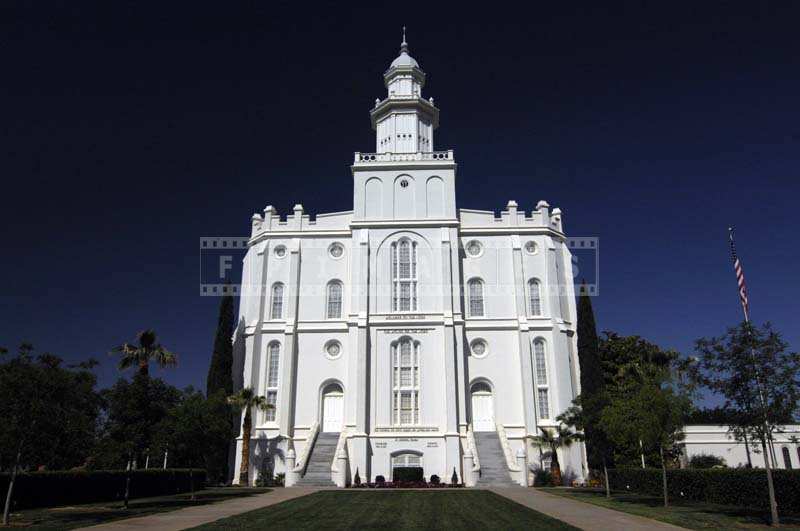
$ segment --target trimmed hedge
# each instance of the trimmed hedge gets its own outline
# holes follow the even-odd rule
[[[49,471],[22,473],[17,476],[11,506],[16,510],[28,508],[78,504],[107,501],[123,500],[127,473],[122,470],[100,471]],[[190,469],[150,469],[133,471],[130,486],[130,498],[169,495],[191,491]],[[192,473],[195,491],[203,488],[206,480],[206,470],[194,469]],[[11,474],[3,473],[0,477],[0,494],[5,498]]]
[[[729,469],[667,469],[669,495],[671,499],[683,499],[725,505],[729,505],[769,510],[769,502],[766,473],[764,469],[727,468]],[[622,491],[627,491],[657,496],[662,496],[662,470],[655,468],[644,469],[636,468],[608,470],[611,489]],[[800,470],[780,470],[772,470],[774,484],[779,511],[800,512]]]

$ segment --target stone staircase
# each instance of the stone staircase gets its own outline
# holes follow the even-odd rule
[[[296,486],[336,486],[331,477],[331,467],[340,433],[320,432],[317,437],[316,441],[309,457],[305,475],[297,481]]]
[[[475,487],[514,487],[518,485],[512,481],[498,434],[495,432],[474,432],[474,436],[480,465],[480,475]]]

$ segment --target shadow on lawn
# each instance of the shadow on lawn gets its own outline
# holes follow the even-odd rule
[[[721,515],[753,525],[769,525],[770,518],[769,511],[735,506],[721,505],[690,501],[679,498],[670,498],[670,505],[672,509],[681,512],[690,512],[708,515],[708,520],[713,520],[715,515]],[[657,510],[664,510],[663,498],[656,496],[652,496],[620,492],[612,492],[612,501],[634,507],[640,507],[644,506]],[[576,488],[572,490],[576,498],[589,497],[605,500],[605,492],[601,489],[586,489]],[[791,514],[781,514],[781,524],[786,525],[800,526],[800,515]]]
[[[127,511],[119,501],[81,505],[27,510],[13,514],[12,526],[33,529],[65,529],[93,525],[110,521],[171,511],[189,507],[206,505],[241,497],[245,497],[268,492],[272,489],[223,488],[198,491],[194,501],[188,493],[166,497],[131,499]]]

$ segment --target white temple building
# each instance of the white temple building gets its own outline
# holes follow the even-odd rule
[[[561,211],[542,200],[527,212],[511,200],[497,218],[493,210],[456,209],[456,162],[453,150],[435,151],[433,134],[439,125],[439,109],[422,95],[426,77],[403,39],[400,53],[383,75],[387,93],[369,112],[376,139],[374,153],[356,152],[352,166],[353,211],[317,214],[313,222],[300,204],[283,220],[272,205],[252,217],[252,231],[243,265],[239,326],[235,339],[235,382],[263,394],[275,410],[254,413],[249,476],[253,482],[259,475],[285,473],[287,486],[298,484],[347,485],[358,475],[364,483],[382,475],[389,482],[399,470],[450,483],[453,474],[467,485],[531,485],[533,470],[549,464],[549,456],[529,442],[542,426],[550,426],[580,392],[576,337],[576,313],[571,256],[563,230]],[[584,445],[575,444],[558,455],[566,480],[583,478],[586,473]],[[238,436],[234,481],[238,481],[242,439]]]

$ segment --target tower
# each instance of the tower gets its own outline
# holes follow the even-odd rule
[[[439,126],[439,109],[434,106],[432,98],[426,100],[421,95],[427,77],[410,53],[404,29],[400,52],[383,75],[387,95],[383,100],[378,99],[370,112],[371,124],[376,133],[376,153],[356,152],[352,168],[354,180],[354,221],[374,221],[436,219],[454,220],[456,216],[455,197],[455,162],[452,150],[435,152],[433,131]]]

